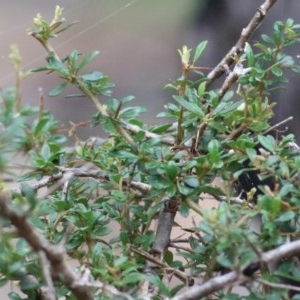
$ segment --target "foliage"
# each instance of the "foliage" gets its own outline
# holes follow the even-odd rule
[[[182,64],[182,75],[165,87],[174,91],[173,99],[157,117],[167,119],[164,125],[147,126],[140,116],[146,109],[132,105],[134,97],[114,98],[109,77],[98,71],[84,73],[85,69],[100,52],[94,51],[85,56],[75,49],[67,57],[61,58],[50,43],[50,39],[65,30],[61,9],[57,8],[54,20],[50,24],[39,15],[35,18],[34,27],[30,33],[47,51],[47,64],[32,71],[53,73],[63,81],[48,94],[54,97],[63,93],[67,85],[74,85],[95,104],[96,112],[87,123],[99,127],[107,134],[106,138],[95,137],[67,146],[72,140],[62,132],[60,125],[50,113],[44,110],[42,95],[39,108],[20,105],[18,86],[1,91],[0,136],[1,143],[0,166],[2,174],[1,190],[10,200],[10,206],[23,215],[51,244],[64,247],[68,256],[77,262],[79,272],[89,270],[93,279],[118,290],[114,293],[104,287],[93,286],[94,299],[142,297],[141,287],[147,282],[156,288],[154,297],[173,297],[192,280],[208,280],[223,272],[233,270],[242,273],[259,260],[261,253],[280,246],[299,237],[300,184],[298,176],[300,165],[299,151],[292,146],[293,134],[277,136],[276,127],[270,125],[273,103],[271,91],[285,82],[284,72],[288,69],[299,72],[299,68],[292,57],[285,54],[285,48],[299,41],[300,27],[290,19],[275,23],[272,36],[262,35],[262,41],[254,44],[247,43],[242,54],[233,58],[235,66],[231,74],[239,70],[237,83],[231,85],[222,96],[217,90],[206,85],[207,79],[206,70],[196,66],[208,42],[201,42],[194,52],[185,46],[179,52]],[[11,291],[10,299],[37,299],[34,293],[49,284],[40,251],[32,251],[32,246],[25,235],[20,237],[8,218],[1,218],[1,286],[11,280],[18,281],[25,297]],[[257,275],[251,274],[246,281],[247,299],[288,299],[289,291],[278,284],[281,277],[298,282],[299,270],[292,261],[286,260],[274,273],[265,264]],[[236,189],[240,176],[249,172],[257,173],[261,183],[246,192],[239,198]],[[55,273],[49,268],[57,296],[75,299],[64,283],[62,274]],[[170,221],[162,228],[160,217],[179,214],[186,218],[194,211],[200,218],[193,223]],[[215,291],[211,295],[216,299],[239,299],[231,285]],[[16,154],[23,154],[28,160],[28,167],[13,173],[11,161]],[[184,234],[184,238],[172,235],[171,241],[164,229],[177,225]],[[19,190],[12,190],[5,180],[9,176],[21,184]],[[206,198],[219,205],[213,209],[204,209],[203,204]],[[251,226],[254,218],[261,219],[260,231],[254,231]],[[215,177],[223,180],[221,185],[215,184]],[[75,125],[69,132],[74,136],[77,130]],[[164,280],[177,277],[183,282]],[[271,180],[273,185],[265,185],[263,180]],[[14,55],[12,59],[15,65],[19,58]],[[26,280],[32,274],[36,281]],[[24,79],[23,73],[19,71],[20,80]]]

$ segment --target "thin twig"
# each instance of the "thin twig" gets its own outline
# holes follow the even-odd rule
[[[273,288],[282,289],[292,290],[300,292],[300,287],[299,287],[292,285],[288,284],[276,283],[268,281],[258,278],[257,278],[254,280],[264,285],[266,285]]]
[[[193,283],[194,279],[183,272],[174,268],[172,268],[164,262],[161,260],[154,257],[150,254],[147,252],[132,246],[131,245],[130,249],[137,254],[149,261],[153,263],[157,266],[163,269],[167,273],[171,273],[185,284],[190,285]]]
[[[274,125],[269,128],[262,133],[264,135],[268,133],[277,128],[285,123],[286,123],[293,120],[293,117],[291,116]]]
[[[43,287],[43,294],[46,294],[47,300],[56,300],[55,290],[51,274],[51,267],[48,260],[47,259],[44,252],[40,250],[39,254],[41,259],[41,264],[44,276],[47,285],[44,289]]]
[[[174,242],[170,242],[169,245],[169,247],[174,248],[177,250],[181,250],[192,253],[194,252],[190,249],[192,248],[181,246],[176,245]]]

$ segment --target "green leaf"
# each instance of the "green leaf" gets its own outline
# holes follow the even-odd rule
[[[293,57],[288,55],[285,55],[280,61],[281,65],[284,65],[286,67],[293,67],[295,65],[295,61]]]
[[[80,76],[83,80],[88,81],[94,82],[99,81],[102,77],[103,79],[103,73],[102,73],[98,71],[93,71],[93,72],[85,74]]]
[[[51,156],[51,152],[50,148],[48,144],[44,144],[41,150],[41,154],[43,158],[47,161]]]
[[[219,143],[215,138],[208,143],[208,149],[210,162],[214,163],[218,161],[219,159],[219,149],[220,147]]]
[[[119,115],[120,117],[125,119],[129,118],[133,118],[139,116],[141,113],[146,112],[146,108],[137,106],[133,106],[135,107],[127,107],[121,110],[121,111]]]
[[[119,158],[126,159],[131,159],[129,160],[133,159],[134,160],[138,158],[134,153],[124,150],[119,150],[121,151],[118,151],[116,156]]]
[[[199,193],[206,193],[211,195],[217,197],[224,195],[224,192],[218,187],[214,186],[210,184],[203,184],[205,185],[200,185],[202,186],[198,189]]]
[[[243,103],[244,103],[243,101],[231,102],[227,102],[221,101],[215,109],[215,115],[219,115],[223,116],[234,111]]]
[[[154,275],[149,275],[151,276],[147,276],[147,278],[151,284],[152,283],[155,287],[158,287],[161,292],[165,295],[169,297],[171,296],[170,292],[168,288],[164,283],[159,277]]]
[[[196,63],[203,53],[203,52],[205,49],[207,45],[208,41],[202,41],[201,44],[200,42],[196,48],[195,53],[193,60],[193,66]]]
[[[78,67],[78,71],[79,71],[86,67],[94,58],[100,54],[100,51],[94,51],[89,54],[89,55],[85,57],[79,65]]]
[[[146,276],[144,274],[135,272],[131,272],[133,273],[126,274],[126,277],[120,281],[119,280],[118,285],[122,285],[135,284],[141,281],[146,279]]]
[[[20,287],[22,291],[25,291],[34,289],[38,287],[39,287],[39,283],[35,280],[32,280],[29,276],[29,278],[26,277],[20,281]]]
[[[279,195],[279,196],[283,198],[284,197],[285,197],[290,193],[294,191],[298,191],[297,190],[293,184],[291,183],[285,183],[280,190]]]
[[[135,100],[135,96],[131,95],[127,96],[121,99],[122,106],[123,105],[124,105],[134,100]]]
[[[259,206],[266,211],[272,213],[276,213],[276,214],[280,211],[281,207],[281,199],[278,197],[271,198],[267,196],[264,196],[260,198],[259,197],[258,202]]]
[[[74,21],[72,22],[66,26],[55,33],[56,34],[58,34],[68,29],[74,25],[78,23],[78,21]]]
[[[206,88],[206,82],[204,81],[205,82],[201,82],[198,87],[198,95],[200,98],[204,96]]]
[[[61,94],[66,87],[68,83],[69,82],[64,82],[58,85],[49,92],[49,96],[52,97],[59,96],[57,95]]]
[[[274,137],[270,135],[266,136],[260,135],[257,136],[258,140],[265,149],[273,153],[275,151],[276,143]]]
[[[290,171],[288,166],[286,162],[282,161],[281,163],[280,161],[280,165],[279,168],[280,166],[281,176],[284,178],[289,178],[290,176]]]
[[[240,300],[241,298],[240,296],[236,294],[229,293],[227,294],[223,297],[222,296],[222,300]]]
[[[218,255],[217,258],[217,262],[222,266],[226,268],[232,268],[233,266],[233,264],[225,255],[221,254],[223,255]]]
[[[21,183],[21,189],[22,193],[26,198],[30,204],[30,209],[33,209],[36,205],[37,204],[36,197],[36,193],[33,187],[27,183],[26,182],[22,182],[24,183]]]
[[[91,236],[92,238],[96,238],[100,236],[104,236],[108,235],[111,231],[111,228],[110,228],[106,226],[102,226],[98,228],[93,231]]]
[[[259,43],[255,43],[254,46],[262,51],[262,53],[266,53],[270,50],[269,49],[266,45]]]
[[[202,117],[205,115],[199,106],[200,105],[194,104],[196,103],[191,103],[186,100],[182,97],[175,95],[172,97],[182,106],[189,111],[194,113],[198,115],[200,116],[198,117]]]
[[[275,76],[280,77],[283,75],[283,72],[281,68],[277,66],[275,66],[271,68],[271,71]]]
[[[211,121],[208,123],[209,127],[210,127],[219,131],[220,132],[226,132],[228,128],[223,124],[220,122],[212,120],[213,121]]]
[[[40,120],[39,121],[34,128],[34,132],[33,132],[35,137],[38,137],[39,135],[42,131],[45,126],[49,121],[49,119],[45,118],[44,118]]]
[[[15,292],[9,292],[8,297],[9,295],[9,299],[14,300],[20,300],[24,299],[22,298]]]
[[[184,177],[183,181],[185,185],[191,188],[195,188],[199,186],[199,181],[197,176],[187,176],[185,177]]]
[[[257,154],[256,150],[253,148],[246,148],[246,153],[250,160],[253,161],[254,161],[255,158]]]
[[[166,131],[173,125],[171,124],[164,124],[162,125],[158,125],[152,127],[152,129],[151,127],[149,131],[154,133],[159,134],[166,133]]]
[[[38,67],[40,68],[31,69],[30,72],[42,72],[50,70],[46,67]]]
[[[253,67],[254,65],[254,55],[251,45],[247,42],[245,45],[245,46],[244,50],[247,57],[248,67]]]
[[[269,35],[263,34],[261,36],[263,41],[270,44],[274,44],[274,43],[273,39],[268,36]]]
[[[72,50],[69,56],[69,59],[71,66],[75,66],[78,58],[78,54],[79,56],[80,54],[77,50],[73,50],[73,52]]]
[[[173,161],[169,161],[166,166],[166,172],[168,176],[171,181],[174,181],[178,174],[179,170],[179,168],[177,164]]]
[[[172,252],[168,250],[167,250],[164,255],[164,260],[165,260],[167,264],[171,265],[174,259],[174,256]]]
[[[279,216],[276,220],[276,221],[281,222],[285,222],[293,220],[295,217],[295,212],[291,211],[288,211],[284,213]]]

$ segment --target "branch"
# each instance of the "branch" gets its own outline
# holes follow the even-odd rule
[[[241,52],[244,48],[246,43],[250,38],[255,30],[259,27],[271,7],[275,4],[276,0],[265,0],[265,2],[258,8],[253,17],[246,27],[242,31],[240,37],[236,43],[225,56],[215,68],[208,74],[207,79],[206,88],[210,87],[215,80],[224,74],[224,73],[228,68],[234,61],[233,57]]]
[[[246,74],[251,71],[251,68],[244,68],[242,64],[239,61],[234,67],[233,71],[229,71],[228,75],[225,80],[221,88],[218,92],[218,94],[219,100],[223,98],[226,93],[238,79],[240,77]]]
[[[47,285],[43,290],[44,294],[46,295],[45,299],[50,300],[56,300],[55,290],[53,282],[51,275],[51,267],[48,260],[47,259],[44,252],[40,251],[40,256],[42,268],[45,280],[45,281]]]
[[[215,292],[233,284],[234,283],[242,283],[251,280],[251,276],[254,272],[258,270],[261,263],[268,264],[274,262],[299,254],[300,248],[300,239],[283,245],[274,249],[261,254],[260,260],[255,262],[244,269],[245,270],[253,265],[256,267],[252,269],[250,276],[246,276],[240,271],[233,271],[228,273],[224,275],[218,276],[211,279],[202,284],[197,284],[190,288],[185,292],[180,295],[173,297],[172,300],[196,300],[209,295]]]
[[[295,291],[300,292],[300,287],[294,286],[294,285],[278,283],[271,282],[264,280],[260,279],[256,279],[256,281],[262,284],[273,288],[280,289],[292,290]]]
[[[89,170],[78,168],[68,168],[60,166],[56,167],[62,172],[67,174],[71,174],[76,177],[90,177],[95,179],[99,179],[104,181],[108,181],[110,179],[100,170],[95,170],[87,169]],[[141,182],[133,181],[129,181],[125,179],[123,179],[122,184],[126,185],[125,186],[129,185],[133,188],[139,190],[139,191],[147,194],[149,193],[151,189],[151,185]]]
[[[179,206],[179,200],[175,197],[171,197],[166,203],[159,215],[157,228],[156,233],[150,252],[150,255],[156,260],[147,259],[146,264],[144,271],[145,274],[152,274],[159,275],[158,273],[157,262],[163,261],[165,252],[169,246],[171,233],[174,223],[175,216]],[[149,281],[145,280],[142,284],[140,288],[141,296],[149,298],[155,297],[157,290]]]
[[[52,175],[44,178],[35,184],[32,185],[32,188],[36,191],[40,189],[56,182],[57,182],[59,187],[63,185],[73,177],[88,177],[105,181],[109,180],[107,176],[100,170],[95,170],[87,169],[86,167],[82,168],[69,168],[61,166],[56,166],[62,173]],[[145,194],[149,193],[151,189],[151,185],[142,182],[132,181],[130,182],[124,178],[123,183],[126,187],[129,183],[132,188],[137,190]]]
[[[184,283],[190,286],[194,283],[194,278],[185,273],[184,272],[171,267],[166,263],[161,260],[156,258],[152,255],[147,252],[137,248],[133,246],[130,246],[131,251],[132,251],[149,261],[156,265],[158,267],[162,269],[168,274],[172,274]]]
[[[153,133],[143,129],[136,125],[126,123],[126,130],[130,131],[131,133],[135,133],[144,132],[147,139],[158,139],[164,144],[170,145],[174,145],[175,141],[174,137],[167,135],[161,135]]]
[[[291,116],[287,118],[272,126],[263,132],[262,134],[265,135],[274,130],[285,123],[293,120],[293,116]]]
[[[112,286],[105,285],[99,281],[93,282],[87,282],[86,276],[82,276],[79,272],[75,272],[67,260],[65,251],[60,245],[53,245],[41,235],[36,230],[28,221],[25,215],[22,214],[11,208],[6,197],[2,194],[0,194],[0,215],[9,219],[11,223],[15,226],[20,237],[24,238],[36,253],[42,253],[48,261],[51,266],[51,268],[55,274],[59,274],[62,282],[73,294],[78,299],[93,300],[94,298],[90,287],[96,287],[114,295],[121,296],[130,299],[131,297],[120,292]]]

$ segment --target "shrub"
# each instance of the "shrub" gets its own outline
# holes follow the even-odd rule
[[[85,124],[99,127],[105,134],[82,141],[77,138],[75,144],[70,146],[79,124],[73,126],[67,135],[61,130],[61,126],[50,113],[44,110],[42,93],[39,108],[22,105],[18,86],[1,91],[0,135],[1,141],[0,165],[2,173],[10,174],[14,183],[18,183],[19,189],[12,189],[4,176],[1,181],[0,211],[1,217],[1,286],[11,280],[18,281],[21,289],[27,298],[15,292],[10,293],[10,299],[55,299],[63,296],[69,299],[167,299],[197,299],[204,297],[219,299],[238,299],[242,296],[233,288],[239,285],[246,289],[244,299],[287,299],[297,288],[299,270],[294,255],[300,251],[299,218],[300,192],[299,175],[300,161],[299,150],[292,135],[278,134],[280,124],[270,125],[273,106],[271,92],[285,82],[284,73],[287,69],[300,72],[292,57],[284,53],[285,48],[299,41],[300,26],[289,19],[275,23],[272,36],[263,35],[261,42],[251,44],[248,39],[275,1],[265,1],[241,35],[237,43],[213,70],[197,66],[208,41],[201,41],[194,51],[185,46],[179,52],[183,74],[165,87],[174,91],[173,99],[157,117],[167,120],[163,125],[147,126],[140,117],[146,108],[131,105],[135,97],[114,98],[111,90],[113,86],[108,76],[98,71],[83,73],[85,69],[100,52],[94,51],[86,56],[74,49],[67,57],[61,58],[49,41],[74,24],[65,25],[61,8],[57,7],[53,21],[49,23],[38,14],[30,34],[47,50],[46,65],[31,71],[54,73],[63,81],[49,93],[54,97],[60,95],[68,85],[73,85],[95,104],[95,114]],[[26,167],[12,173],[11,162],[16,153],[23,153],[28,159]],[[19,82],[23,79],[18,50],[13,49],[10,57],[17,71]],[[187,218],[192,212],[200,217],[189,223],[175,220],[177,214]],[[225,77],[220,88],[213,88],[212,83],[225,73]],[[206,209],[203,204],[205,199],[218,204],[214,209]],[[179,227],[185,235],[171,237],[173,227]],[[252,224],[256,221],[261,223],[258,230],[254,230]],[[215,184],[216,177],[222,181],[221,185]]]

